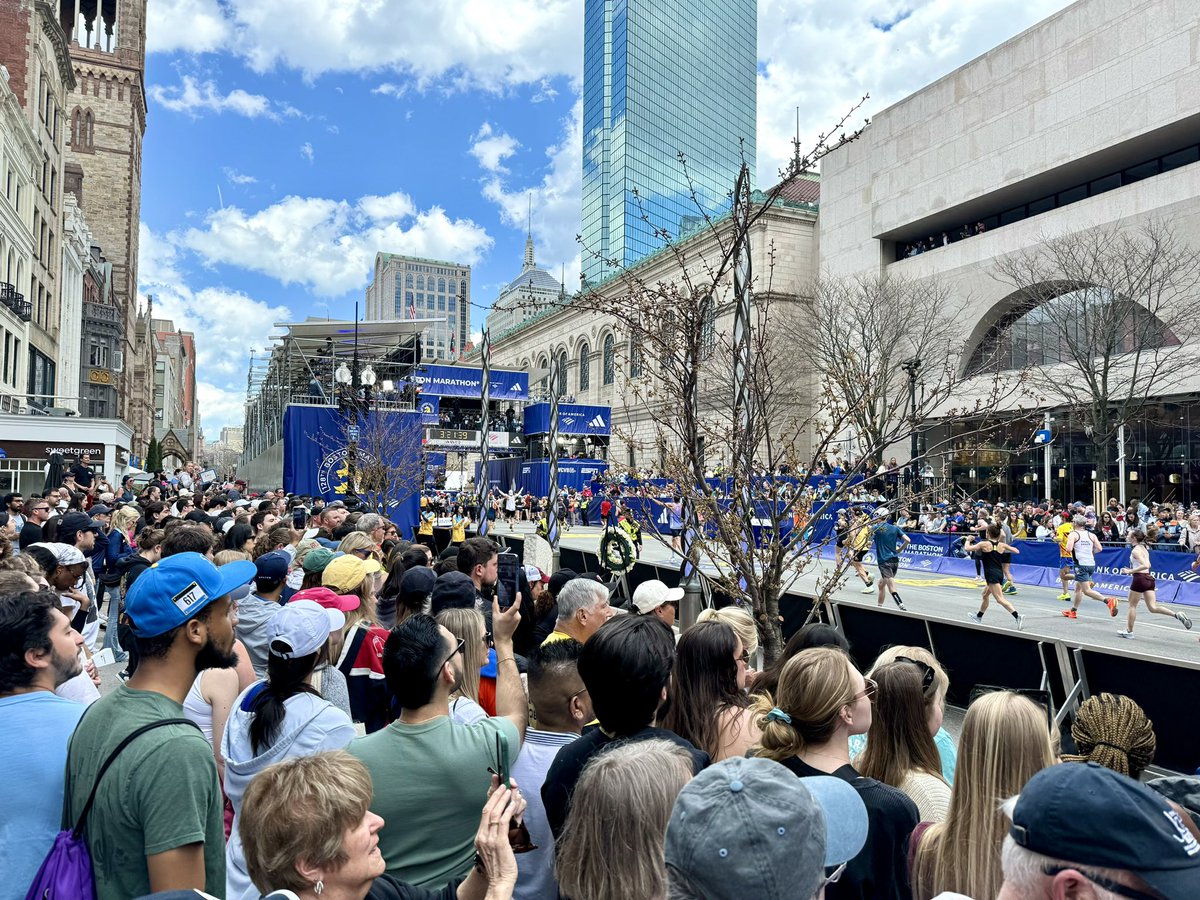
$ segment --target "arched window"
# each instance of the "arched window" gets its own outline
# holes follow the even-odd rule
[[[407,273],[405,277],[405,287],[410,289],[414,287],[414,278],[412,273]]]
[[[579,352],[579,369],[578,388],[580,393],[584,393],[590,389],[590,348],[585,341],[580,347]]]
[[[450,279],[447,284],[447,289],[449,293],[453,295],[457,295],[458,291],[458,287],[456,279]]]
[[[418,290],[424,291],[425,287],[425,280],[423,275],[418,275],[416,280],[418,281],[416,286]]]
[[[1093,288],[1064,292],[1045,302],[1018,304],[991,326],[972,354],[967,369],[967,376],[988,372],[998,372],[1069,363],[1077,368],[1089,359],[1150,350],[1180,344],[1179,339],[1151,312],[1135,302],[1114,297],[1109,291]]]
[[[604,338],[603,347],[603,385],[613,385],[615,377],[615,341],[614,336],[610,333]]]
[[[643,350],[641,340],[636,334],[631,340],[630,345],[630,376],[633,378],[640,378],[644,375]]]
[[[558,371],[557,377],[558,385],[558,397],[566,396],[568,386],[567,383],[567,371],[568,367],[567,358],[567,351],[564,349],[558,353],[556,363]]]
[[[446,280],[443,278],[438,278],[438,291],[441,293],[445,293],[446,289]]]
[[[82,113],[78,107],[72,112],[71,121],[71,138],[70,143],[73,148],[78,148],[80,145],[80,133]]]
[[[90,109],[84,113],[84,122],[82,138],[84,146],[89,150],[93,148],[94,144],[94,115]]]

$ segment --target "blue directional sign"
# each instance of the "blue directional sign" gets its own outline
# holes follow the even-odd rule
[[[1043,446],[1052,442],[1053,436],[1049,429],[1042,429],[1035,432],[1033,438],[1034,445]]]

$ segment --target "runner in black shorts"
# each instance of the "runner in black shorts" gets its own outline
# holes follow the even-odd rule
[[[1002,541],[1003,532],[1000,526],[992,525],[987,528],[986,539],[977,543],[969,536],[963,549],[968,552],[979,552],[985,583],[981,596],[982,604],[978,613],[968,616],[973,621],[981,624],[983,615],[989,604],[989,599],[994,599],[1015,618],[1018,631],[1023,628],[1024,618],[1004,596],[1002,592],[1002,585],[1005,580],[1003,568],[1005,554],[1021,552]]]

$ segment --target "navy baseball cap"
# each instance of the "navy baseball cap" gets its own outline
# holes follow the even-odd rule
[[[281,551],[276,551],[264,554],[254,561],[257,573],[256,577],[273,581],[281,581],[287,577],[291,561],[291,557]]]
[[[229,563],[219,568],[200,553],[186,552],[167,557],[152,565],[136,580],[126,596],[125,610],[131,622],[133,632],[140,637],[154,637],[164,634],[194,617],[212,602],[255,579],[256,569],[253,562],[242,560]]]
[[[1200,845],[1181,817],[1161,795],[1137,781],[1092,762],[1056,764],[1034,775],[1022,790],[1013,810],[1010,836],[1019,845],[1035,853],[1088,866],[1125,870],[1134,873],[1168,900],[1194,900],[1200,881]],[[1103,839],[1097,839],[1097,824],[1103,824]]]

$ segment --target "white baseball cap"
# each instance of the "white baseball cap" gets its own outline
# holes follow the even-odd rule
[[[342,628],[345,623],[345,616],[340,610],[327,608],[311,600],[300,600],[284,605],[270,620],[268,626],[268,646],[271,654],[284,659],[294,659],[315,653],[324,645],[332,631]]]
[[[632,602],[637,611],[642,614],[647,614],[667,602],[678,602],[684,597],[684,591],[681,587],[671,588],[659,580],[649,580],[638,586],[633,593]]]

